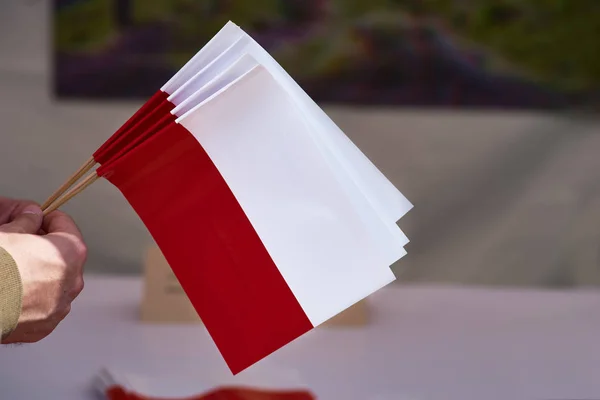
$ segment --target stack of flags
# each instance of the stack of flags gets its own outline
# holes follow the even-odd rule
[[[396,224],[413,206],[268,53],[237,25],[229,22],[104,144],[93,155],[43,206],[46,214],[59,207],[97,179],[104,178],[119,189],[153,236],[233,374],[237,374],[395,280],[390,266],[406,254],[407,238]]]

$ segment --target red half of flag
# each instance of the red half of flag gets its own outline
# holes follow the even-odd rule
[[[312,329],[312,325],[279,272],[248,219],[218,170],[193,135],[179,124],[171,124],[112,165],[110,172],[101,167],[98,172],[119,188],[143,221],[157,243],[234,375]]]

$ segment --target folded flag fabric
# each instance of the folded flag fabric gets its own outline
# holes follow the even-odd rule
[[[100,399],[109,400],[316,400],[314,394],[307,390],[295,389],[284,390],[266,389],[248,386],[221,386],[205,392],[187,396],[166,396],[155,394],[150,390],[146,390],[136,387],[127,377],[104,368],[98,373],[93,382],[94,390],[99,396]]]
[[[236,374],[395,280],[390,265],[404,256],[408,240],[396,223],[413,206],[265,50],[240,28],[230,22],[94,153],[94,161],[100,164],[95,174],[108,180],[121,191],[153,236],[232,372]]]

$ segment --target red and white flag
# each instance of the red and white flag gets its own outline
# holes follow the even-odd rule
[[[233,23],[229,23],[93,155],[100,166],[96,171],[120,190],[150,231],[234,375],[395,280],[390,265],[404,256],[407,239],[395,223],[413,206],[261,46]]]

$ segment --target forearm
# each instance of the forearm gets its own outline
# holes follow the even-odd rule
[[[22,286],[21,277],[16,263],[10,254],[0,247],[0,328],[2,339],[3,339],[14,330],[18,322],[21,311],[23,290]]]

